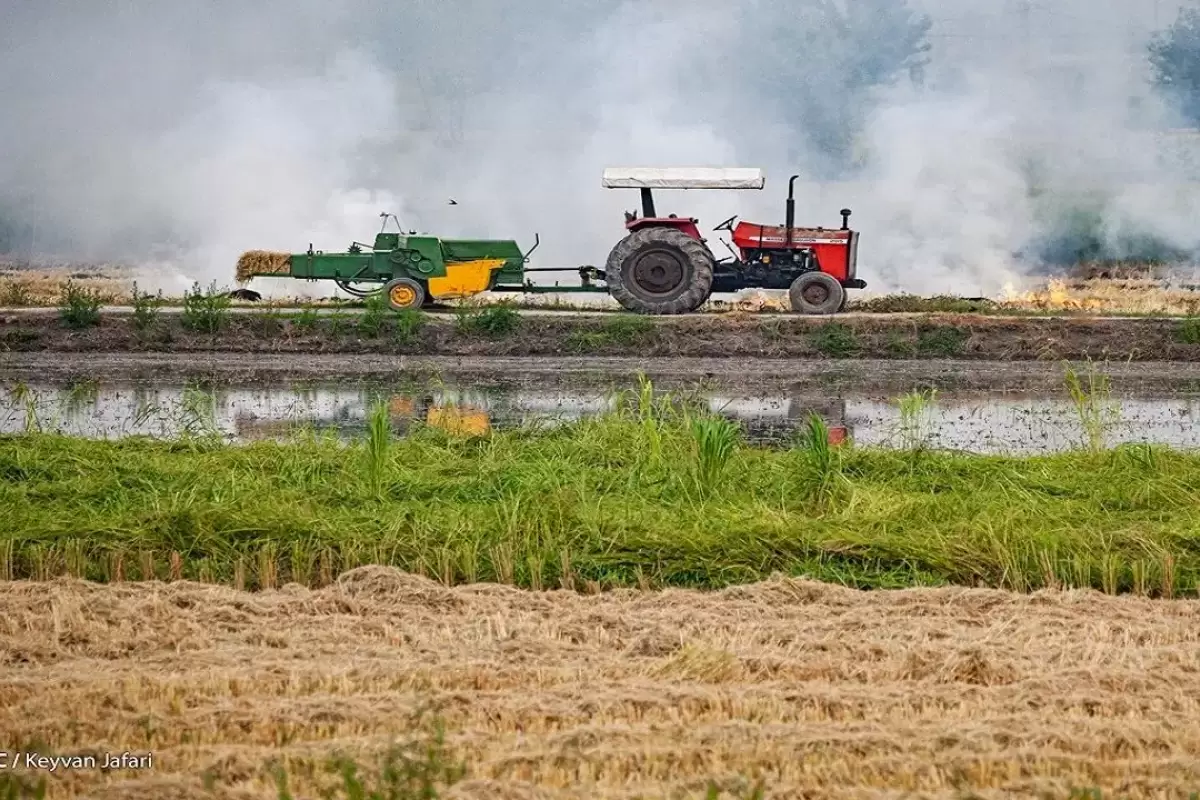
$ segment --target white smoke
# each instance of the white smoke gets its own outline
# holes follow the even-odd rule
[[[620,211],[637,207],[637,193],[600,188],[604,166],[760,166],[768,171],[766,191],[663,193],[658,210],[699,216],[704,229],[735,213],[763,222],[782,222],[787,177],[798,172],[797,222],[836,226],[842,206],[854,209],[853,226],[862,231],[860,273],[875,291],[987,294],[1037,267],[1037,244],[1076,211],[1095,214],[1107,251],[1118,252],[1128,237],[1152,235],[1186,251],[1197,247],[1197,196],[1188,172],[1165,160],[1154,131],[1179,124],[1149,88],[1144,55],[1148,36],[1174,19],[1179,0],[1063,0],[1026,5],[1008,0],[910,0],[933,21],[925,83],[862,84],[895,44],[898,27],[880,10],[901,0],[750,0],[746,2],[572,3],[453,0],[381,4],[367,0],[258,4],[165,2],[132,10],[62,2],[8,4],[0,17],[0,213],[33,234],[17,244],[88,259],[120,259],[142,264],[147,279],[171,291],[194,281],[229,284],[236,257],[246,249],[338,250],[373,237],[383,211],[397,214],[406,227],[447,236],[516,238],[527,249],[541,235],[533,266],[600,264],[622,232]],[[856,128],[857,169],[836,179],[838,161],[821,145],[839,125]]]

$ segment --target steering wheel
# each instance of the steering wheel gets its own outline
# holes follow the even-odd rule
[[[726,230],[727,229],[732,231],[732,226],[733,221],[737,219],[737,214],[729,218],[715,227],[714,226],[714,231]]]

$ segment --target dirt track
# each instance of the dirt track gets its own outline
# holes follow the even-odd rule
[[[434,378],[472,387],[552,389],[631,387],[640,373],[649,376],[658,388],[694,388],[700,383],[714,391],[753,391],[792,395],[814,392],[827,396],[845,393],[892,395],[927,386],[955,396],[1007,394],[1049,395],[1064,390],[1064,367],[1059,362],[1015,362],[952,360],[854,360],[685,358],[571,357],[316,355],[291,354],[264,356],[252,353],[80,353],[66,358],[56,353],[0,353],[0,374],[5,382],[67,386],[85,379],[107,384],[146,383],[161,385],[174,381],[201,380],[212,385],[294,388],[297,382],[356,381],[393,385],[406,380],[427,381]],[[1165,397],[1194,394],[1200,382],[1200,362],[1097,363],[1097,370],[1110,378],[1113,395]]]
[[[223,797],[275,797],[260,768],[281,749],[295,759],[327,756],[336,746],[363,753],[406,731],[415,708],[429,700],[441,705],[449,746],[469,764],[469,775],[446,796],[464,798],[610,798],[702,796],[706,779],[766,778],[766,797],[960,797],[968,789],[1066,797],[1072,788],[1097,787],[1129,797],[1180,796],[1200,788],[1200,624],[1200,602],[1114,598],[1091,593],[1012,594],[956,589],[861,593],[808,582],[782,580],[705,595],[677,591],[589,596],[479,586],[451,589],[388,569],[367,567],[320,591],[296,589],[253,595],[193,584],[0,583],[0,742],[45,741],[59,754],[99,751],[153,751],[154,768],[140,773],[57,772],[51,797],[202,798],[201,773],[215,775]]]

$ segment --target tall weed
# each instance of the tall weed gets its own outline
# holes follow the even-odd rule
[[[383,403],[377,403],[369,413],[366,444],[366,470],[369,481],[376,495],[382,492],[389,462],[391,445],[391,422],[387,405]]]
[[[1089,452],[1098,453],[1106,449],[1108,436],[1112,428],[1120,422],[1120,408],[1111,399],[1111,392],[1108,377],[1099,373],[1089,364],[1085,382],[1074,368],[1068,364],[1065,371],[1065,383],[1075,408],[1082,430],[1081,446]]]
[[[185,293],[182,315],[182,323],[185,328],[198,333],[217,334],[229,323],[231,300],[228,295],[219,291],[213,281],[207,290],[202,290],[199,283],[194,283],[192,288]]]
[[[691,419],[691,431],[693,439],[696,462],[696,482],[702,496],[708,496],[716,490],[737,448],[741,432],[740,425],[721,416],[708,415]]]
[[[920,391],[913,391],[901,397],[898,402],[900,417],[899,431],[901,448],[911,451],[920,451],[930,447],[932,435],[932,409],[937,397],[937,389],[931,389]]]
[[[799,438],[799,451],[802,468],[800,481],[803,496],[819,508],[826,508],[842,495],[848,484],[843,471],[843,458],[841,450],[831,444],[828,426],[820,416],[814,413],[809,415],[805,428]]]
[[[59,315],[64,324],[69,328],[82,329],[98,325],[100,321],[100,309],[103,304],[103,297],[98,291],[79,286],[72,281],[67,281],[63,288],[59,306]]]

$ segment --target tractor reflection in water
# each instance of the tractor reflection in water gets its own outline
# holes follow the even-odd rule
[[[407,395],[395,395],[388,402],[389,415],[395,425],[403,432],[407,431],[413,421],[424,417],[424,424],[444,431],[453,435],[477,436],[489,433],[492,428],[491,419],[486,409],[469,404],[460,404],[452,402],[436,402],[432,396],[423,396],[419,401]]]
[[[622,405],[635,409],[640,401],[635,396],[596,402],[587,398],[557,397],[548,402],[544,396],[519,392],[501,397],[483,397],[470,392],[406,392],[383,396],[394,434],[402,436],[422,424],[456,436],[483,436],[495,429],[517,427],[527,421],[566,423],[615,410]],[[826,423],[830,445],[841,445],[851,437],[845,400],[817,395],[798,388],[782,396],[752,397],[663,397],[655,400],[683,410],[684,404],[697,413],[714,413],[739,423],[746,441],[765,446],[791,446],[807,427],[809,416],[815,414]],[[365,397],[356,402],[344,403],[315,416],[291,415],[287,418],[260,417],[243,411],[235,416],[236,435],[244,441],[284,438],[304,431],[331,434],[345,441],[365,437],[370,410],[378,400]]]
[[[386,404],[393,431],[404,436],[418,423],[458,436],[484,436],[492,430],[492,422],[487,410],[475,405],[435,399],[432,395],[392,395]],[[260,418],[247,414],[239,414],[235,419],[236,434],[242,441],[255,441],[286,438],[305,430],[317,433],[333,433],[343,439],[360,438],[365,435],[369,405],[344,409],[333,417],[301,419],[280,419]]]

